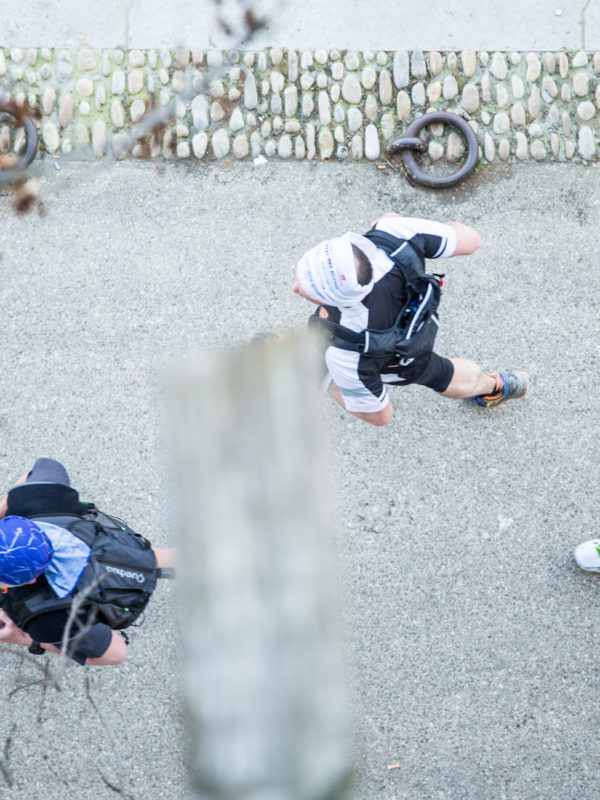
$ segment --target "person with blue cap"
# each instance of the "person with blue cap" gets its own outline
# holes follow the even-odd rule
[[[90,504],[80,503],[77,492],[71,488],[68,474],[60,462],[47,458],[37,460],[32,470],[24,474],[0,502],[0,643],[26,645],[32,654],[40,655],[47,651],[57,653],[66,645],[66,654],[80,665],[113,665],[122,663],[127,655],[127,641],[112,627],[121,628],[127,624],[110,625],[90,600],[95,596],[92,591],[87,601],[78,605],[73,602],[89,564],[97,575],[99,566],[94,560],[93,540],[88,541],[62,526],[37,517],[52,512],[73,514],[60,519],[73,519],[76,524],[91,508],[104,519],[113,521]],[[142,569],[107,566],[122,591],[128,579],[135,584],[143,577],[144,566],[149,564],[148,571],[168,572],[174,557],[172,549],[151,549],[149,543],[134,533],[133,538],[143,540]],[[15,611],[27,608],[29,613],[22,617]],[[119,535],[128,539],[125,528],[119,529]],[[22,618],[28,621],[20,626],[17,620]],[[144,605],[152,592],[150,587]]]

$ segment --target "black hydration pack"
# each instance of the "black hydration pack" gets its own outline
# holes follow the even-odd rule
[[[403,275],[406,288],[406,299],[392,326],[383,330],[367,329],[359,333],[319,315],[320,308],[311,319],[311,324],[316,325],[325,331],[332,346],[373,356],[391,356],[411,360],[423,353],[432,351],[439,323],[436,311],[441,298],[442,275],[427,274],[424,267],[425,259],[423,251],[412,241],[400,239],[386,232],[373,229],[364,235],[386,253]]]
[[[93,503],[80,503],[77,491],[69,487],[53,484],[37,484],[35,501],[39,503],[40,489],[44,489],[63,510],[50,513],[36,513],[14,502],[15,509],[11,511],[34,521],[44,521],[66,529],[90,547],[90,558],[72,593],[64,598],[58,598],[46,581],[37,588],[32,584],[30,592],[19,591],[20,586],[0,596],[0,600],[9,616],[24,630],[30,621],[41,614],[59,610],[69,611],[74,601],[81,598],[83,608],[91,611],[95,620],[117,630],[130,626],[142,614],[156,586],[157,578],[161,576],[150,542],[121,521],[100,511]],[[11,494],[21,488],[15,487]]]

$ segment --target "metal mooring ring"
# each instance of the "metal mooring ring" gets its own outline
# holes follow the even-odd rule
[[[7,169],[0,168],[0,180],[13,175],[15,177],[31,164],[37,151],[38,143],[38,137],[36,128],[32,119],[26,114],[12,101],[0,100],[0,113],[7,113],[24,126],[26,137],[26,147],[24,155],[16,165]]]
[[[475,135],[471,127],[462,117],[446,112],[433,112],[422,116],[411,123],[405,131],[405,137],[392,142],[387,149],[390,155],[400,152],[404,167],[410,179],[429,188],[447,188],[455,185],[468,176],[473,170],[477,162],[479,149]],[[417,165],[413,150],[425,151],[427,146],[418,136],[421,130],[427,125],[443,123],[457,128],[467,140],[468,150],[466,162],[457,172],[451,175],[439,177],[430,176]]]

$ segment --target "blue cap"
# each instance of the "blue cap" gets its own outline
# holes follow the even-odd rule
[[[0,520],[0,581],[9,585],[20,585],[25,584],[39,577],[48,566],[53,556],[53,548],[48,536],[32,521],[20,516],[8,516]]]

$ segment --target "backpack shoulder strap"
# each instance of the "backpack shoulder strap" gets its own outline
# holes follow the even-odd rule
[[[425,274],[424,262],[425,258],[423,250],[414,241],[407,239],[402,239],[386,232],[374,228],[363,235],[380,249],[382,249],[400,270],[408,281],[421,277]]]
[[[9,590],[6,611],[21,629],[26,630],[28,624],[39,615],[55,611],[70,609],[72,604],[72,595],[64,598],[58,598],[48,584],[44,584],[37,590],[20,597]]]
[[[338,348],[357,352],[365,352],[367,337],[366,332],[358,333],[332,320],[319,316],[320,309],[318,309],[309,319],[309,327],[325,331],[331,340],[330,343]]]

